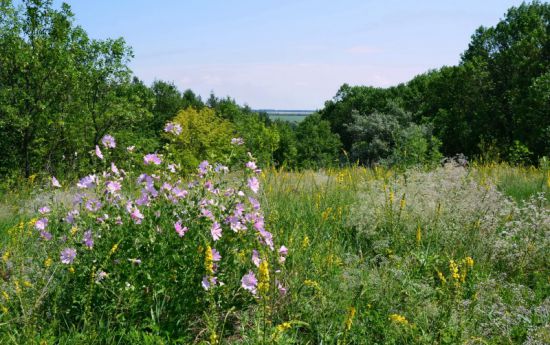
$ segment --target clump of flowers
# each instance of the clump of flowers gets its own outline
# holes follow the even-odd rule
[[[39,209],[40,216],[33,225],[44,257],[40,258],[40,267],[52,273],[52,280],[63,286],[59,293],[51,297],[57,299],[37,310],[50,318],[59,318],[70,327],[93,320],[95,313],[126,314],[128,318],[120,322],[138,324],[147,323],[158,297],[162,296],[163,306],[154,320],[162,320],[163,326],[181,329],[181,325],[203,315],[208,308],[247,306],[261,296],[263,300],[271,295],[270,291],[280,291],[275,297],[283,295],[288,290],[277,277],[283,268],[289,250],[283,245],[275,246],[276,240],[266,225],[258,196],[261,192],[261,184],[258,176],[261,172],[251,155],[248,162],[231,162],[227,165],[202,161],[193,175],[181,176],[177,165],[169,163],[168,158],[156,153],[139,154],[136,148],[121,150],[141,165],[133,171],[124,171],[110,161],[110,150],[116,149],[116,139],[107,134],[100,140],[104,153],[98,145],[92,154],[103,160],[105,171],[93,172],[77,181],[72,206],[47,204]],[[182,129],[178,124],[168,123],[164,130],[171,135],[179,135]],[[240,252],[252,254],[252,260],[240,260]],[[61,188],[61,183],[53,176],[51,182],[52,188]],[[235,147],[243,144],[242,139],[237,138],[232,142]],[[216,303],[229,294],[237,297]],[[231,177],[227,172],[236,168]]]

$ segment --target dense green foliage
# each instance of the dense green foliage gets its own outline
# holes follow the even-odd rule
[[[377,161],[384,150],[388,153],[392,148],[376,142],[362,144],[361,135],[358,143],[356,138],[357,128],[355,113],[365,116],[390,113],[395,104],[412,114],[411,121],[419,125],[428,124],[433,128],[433,133],[441,140],[443,153],[449,156],[461,153],[525,163],[535,163],[537,158],[549,154],[550,147],[550,3],[532,2],[509,10],[504,18],[496,26],[488,28],[481,27],[476,31],[468,48],[464,53],[459,66],[448,66],[420,75],[407,83],[385,89],[361,86],[343,85],[333,99],[327,102],[320,112],[323,118],[330,121],[332,130],[341,136],[345,150],[353,150],[353,146],[362,146],[364,151],[360,158],[364,161]],[[401,118],[385,124],[387,132],[394,130],[395,122],[402,122]],[[370,154],[364,145],[379,146]],[[427,131],[425,139],[429,140],[431,134]],[[389,143],[387,138],[382,144]],[[522,151],[518,157],[518,148]]]
[[[54,10],[51,0],[25,0],[18,7],[11,1],[2,1],[0,12],[0,148],[4,153],[0,158],[0,174],[29,176],[41,172],[63,176],[77,173],[95,164],[88,155],[107,132],[117,135],[121,144],[131,144],[144,151],[162,150],[167,141],[162,128],[182,110],[192,107],[198,111],[206,107],[211,108],[216,117],[230,122],[234,137],[243,137],[247,150],[255,152],[259,164],[300,168],[329,166],[352,160],[365,164],[397,164],[407,166],[437,162],[441,152],[448,157],[459,153],[491,160],[505,160],[515,163],[535,163],[550,150],[550,4],[535,2],[512,8],[496,26],[477,29],[458,66],[446,66],[418,76],[404,84],[388,88],[343,85],[317,114],[297,124],[270,120],[267,114],[254,112],[247,106],[240,106],[231,98],[218,98],[212,94],[206,102],[190,90],[182,92],[172,83],[157,80],[149,87],[133,76],[127,65],[133,54],[123,39],[93,40],[76,24],[68,4]],[[205,150],[196,148],[198,153],[189,165],[204,158]],[[208,150],[209,155],[224,153]]]

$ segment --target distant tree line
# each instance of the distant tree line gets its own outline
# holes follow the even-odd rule
[[[149,87],[134,76],[128,66],[133,53],[123,39],[94,40],[76,22],[68,4],[55,9],[51,0],[25,0],[17,7],[12,0],[0,0],[0,162],[0,174],[29,176],[38,173],[62,175],[76,174],[96,163],[89,154],[106,133],[115,135],[120,145],[133,145],[144,152],[162,151],[175,156],[184,165],[190,166],[203,159],[214,159],[227,149],[231,138],[242,137],[245,143],[243,150],[254,152],[261,164],[299,168],[319,168],[350,162],[410,165],[436,162],[444,155],[464,154],[489,159],[503,159],[519,163],[535,163],[538,157],[550,154],[550,4],[536,1],[511,8],[495,27],[477,29],[458,66],[447,66],[418,76],[406,83],[388,88],[343,85],[332,100],[326,102],[324,108],[297,124],[271,119],[264,113],[253,112],[248,106],[239,106],[232,98],[219,98],[212,94],[206,101],[190,90],[180,91],[173,83],[157,80]],[[167,121],[181,124],[186,136],[170,141],[163,131]]]

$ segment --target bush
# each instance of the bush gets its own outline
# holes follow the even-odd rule
[[[102,151],[99,147],[95,153],[104,165],[104,170],[89,175],[77,181],[73,204],[50,203],[41,207],[36,218],[9,229],[11,243],[2,253],[1,272],[10,272],[12,278],[0,281],[2,321],[9,325],[8,332],[29,339],[41,333],[42,326],[59,335],[69,331],[86,334],[92,339],[94,334],[108,330],[111,335],[129,329],[160,335],[167,335],[184,342],[191,342],[191,329],[206,328],[211,340],[223,335],[224,318],[230,310],[242,310],[255,303],[272,303],[282,285],[277,279],[286,250],[276,251],[273,236],[265,227],[263,214],[258,198],[260,183],[257,176],[260,172],[253,161],[248,162],[245,168],[230,175],[226,166],[201,162],[195,173],[184,179],[176,165],[165,161],[163,155],[146,154],[134,171],[123,171],[110,161],[115,144],[108,141]],[[180,115],[196,117],[200,114],[192,110]],[[53,190],[60,186],[57,180],[52,179]],[[130,153],[129,160],[137,158],[135,153]]]

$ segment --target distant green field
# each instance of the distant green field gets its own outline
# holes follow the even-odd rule
[[[279,119],[284,121],[295,122],[300,122],[308,116],[306,115],[287,115],[273,114],[269,114],[269,117],[271,120],[275,120]]]

